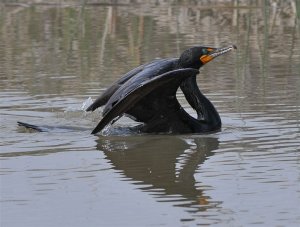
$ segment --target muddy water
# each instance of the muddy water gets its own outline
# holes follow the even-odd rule
[[[129,1],[119,4],[79,4],[69,1],[52,4],[29,3],[20,0],[18,4],[1,4],[0,19],[0,113],[1,199],[0,204],[1,226],[191,226],[202,225],[235,226],[300,226],[300,220],[300,72],[299,6],[295,0],[269,4],[246,5],[241,2],[230,3],[198,4],[186,2],[133,4]],[[238,45],[238,50],[221,57],[206,65],[198,77],[199,87],[216,106],[223,121],[223,131],[209,135],[134,135],[127,128],[135,123],[125,118],[119,121],[103,135],[94,136],[89,133],[101,117],[101,110],[91,114],[83,111],[89,97],[94,99],[104,89],[128,70],[158,57],[176,57],[185,49],[193,45],[222,46],[232,43]],[[39,125],[70,126],[72,130],[56,128],[44,133],[30,132],[16,125],[17,120]],[[178,98],[190,114],[195,114],[178,91]]]

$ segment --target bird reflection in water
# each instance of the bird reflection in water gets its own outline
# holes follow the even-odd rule
[[[216,207],[218,203],[210,201],[210,197],[203,195],[203,190],[199,189],[199,184],[195,180],[194,175],[199,167],[209,156],[214,155],[212,151],[218,148],[219,142],[217,138],[211,137],[196,137],[192,138],[172,136],[149,136],[145,137],[139,136],[132,136],[125,139],[122,137],[117,136],[115,137],[100,138],[97,143],[97,149],[103,151],[115,170],[121,170],[123,176],[127,179],[132,179],[136,185],[142,185],[138,188],[155,196],[158,200],[163,202],[168,201],[173,202],[175,206],[187,207],[192,212],[202,211],[212,207]]]

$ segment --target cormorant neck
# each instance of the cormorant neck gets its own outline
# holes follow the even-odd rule
[[[197,120],[192,122],[197,122],[198,126],[196,127],[201,127],[201,130],[206,131],[212,131],[217,130],[221,128],[221,119],[217,111],[211,102],[202,94],[197,85],[196,79],[196,75],[195,75],[183,81],[180,87],[184,94],[191,107],[196,110],[198,116]]]

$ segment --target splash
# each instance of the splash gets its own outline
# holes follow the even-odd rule
[[[85,111],[88,107],[90,105],[94,102],[93,101],[91,97],[88,98],[80,104],[76,103],[77,104],[69,104],[64,111],[65,112],[72,112]]]
[[[90,97],[84,101],[81,106],[81,110],[84,110],[85,111],[93,102],[92,98]]]

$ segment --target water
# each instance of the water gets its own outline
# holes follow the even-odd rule
[[[199,225],[228,226],[300,226],[300,220],[300,62],[299,1],[257,2],[250,5],[237,1],[206,3],[183,2],[134,4],[127,1],[121,4],[85,4],[72,1],[44,4],[39,1],[0,4],[0,54],[1,174],[1,226],[194,226]],[[159,57],[176,57],[186,48],[199,44],[216,47],[233,43],[238,46],[238,50],[216,59],[204,67],[198,77],[198,83],[201,89],[217,107],[223,122],[222,132],[209,135],[134,135],[126,127],[135,123],[125,118],[117,122],[114,128],[109,128],[106,136],[94,136],[89,134],[100,119],[101,110],[94,113],[85,113],[82,108],[89,98],[94,98],[122,74],[139,65]],[[33,132],[17,126],[17,120],[34,124],[71,127],[73,129],[55,129],[42,133]],[[195,114],[179,91],[178,98],[189,113]]]

